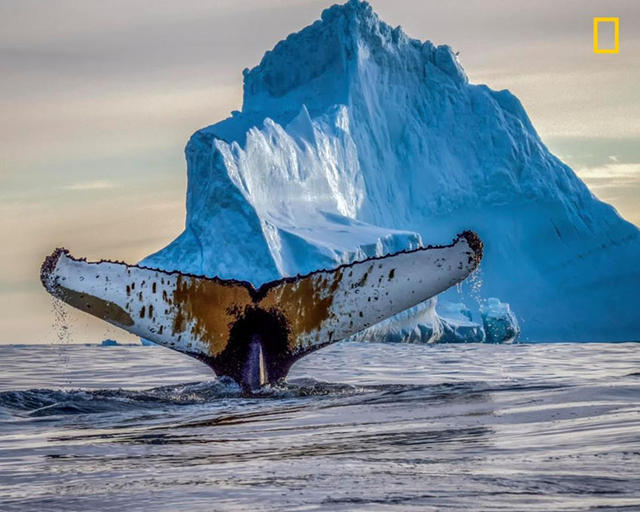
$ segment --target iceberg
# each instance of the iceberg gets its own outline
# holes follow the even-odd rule
[[[387,320],[381,322],[351,337],[352,341],[372,341],[391,343],[484,343],[487,337],[485,333],[486,323],[473,322],[471,310],[463,303],[440,302],[434,297],[419,305],[402,312]],[[516,340],[519,332],[515,315],[500,317],[502,330],[495,329],[491,331],[491,343],[510,343]]]
[[[434,297],[414,307],[400,313],[391,318],[378,323],[365,330],[358,333],[351,337],[351,341],[374,341],[387,343],[433,343],[441,340],[443,333],[443,321],[436,312],[437,297]]]
[[[640,278],[640,238],[638,228],[621,218],[613,208],[597,199],[568,166],[551,154],[534,129],[520,101],[508,91],[470,83],[453,49],[417,40],[381,21],[366,1],[352,0],[326,9],[319,20],[279,42],[252,70],[244,69],[243,109],[193,134],[185,148],[188,178],[185,231],[166,247],[142,260],[141,265],[227,279],[245,280],[256,286],[268,281],[430,244],[447,244],[455,233],[472,228],[485,243],[485,258],[475,278],[439,296],[440,316],[433,300],[396,319],[396,333],[427,341],[460,336],[464,326],[470,339],[478,339],[480,322],[444,314],[445,303],[464,303],[480,319],[480,305],[490,296],[505,302],[518,317],[523,340],[627,340],[640,338],[640,317],[635,309]]]
[[[499,299],[492,297],[480,306],[480,310],[487,342],[492,343],[511,343],[516,340],[521,331],[517,320],[510,308],[509,304],[502,303]]]
[[[438,341],[442,343],[471,343],[475,342],[480,343],[485,342],[486,338],[485,329],[484,325],[473,321],[473,316],[471,310],[464,303],[442,302],[437,307],[441,320],[443,330],[442,335]],[[507,339],[499,339],[496,335],[496,342],[499,343]],[[514,337],[509,341],[516,341]]]

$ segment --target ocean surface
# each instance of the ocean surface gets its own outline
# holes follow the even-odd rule
[[[349,510],[490,511],[640,510],[640,344],[396,345],[341,343],[319,351],[294,365],[287,385],[247,398],[230,381],[218,380],[202,363],[160,347],[38,346],[0,346],[0,509],[4,511],[76,511]]]

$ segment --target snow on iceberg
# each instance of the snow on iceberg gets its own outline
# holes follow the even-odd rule
[[[640,317],[634,311],[640,272],[637,262],[640,255],[640,231],[595,197],[569,167],[552,155],[541,141],[519,101],[508,91],[494,91],[484,85],[471,85],[452,49],[416,40],[382,22],[366,2],[352,0],[325,10],[320,20],[279,42],[254,69],[244,71],[244,107],[224,120],[195,132],[186,148],[188,178],[186,226],[184,232],[167,247],[143,260],[143,264],[173,270],[247,280],[256,283],[416,246],[422,243],[445,244],[464,229],[474,229],[485,243],[480,292],[467,283],[440,296],[440,302],[468,303],[477,312],[483,295],[509,302],[522,322],[524,340],[611,340],[640,338]],[[413,312],[423,316],[431,303]]]

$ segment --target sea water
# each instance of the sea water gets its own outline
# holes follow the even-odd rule
[[[232,381],[217,378],[200,362],[161,347],[73,345],[61,349],[55,346],[0,346],[0,511],[50,511],[373,510],[515,510],[519,511],[610,510],[640,510],[640,344],[386,345],[371,343],[340,343],[300,360],[293,368],[286,386],[265,389],[257,396],[245,396]]]

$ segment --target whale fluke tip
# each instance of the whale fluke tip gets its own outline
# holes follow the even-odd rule
[[[61,256],[69,254],[69,250],[62,248],[56,248],[51,254],[46,257],[41,266],[40,275],[41,281],[43,285],[48,291],[52,291],[52,284],[51,277]]]
[[[458,239],[464,238],[469,246],[474,252],[474,256],[476,267],[482,259],[483,255],[483,242],[474,231],[466,230],[458,235]]]

